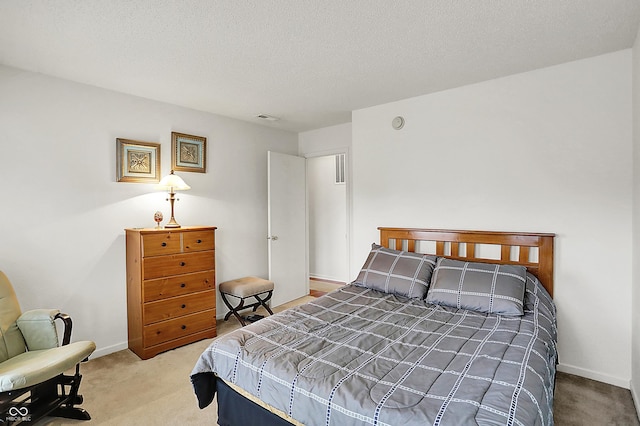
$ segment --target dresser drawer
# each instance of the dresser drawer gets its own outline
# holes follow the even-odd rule
[[[213,250],[215,246],[215,233],[212,231],[192,231],[190,232],[184,232],[182,237],[183,239],[183,248],[185,253],[197,251]]]
[[[144,341],[146,347],[156,345],[168,341],[182,337],[208,329],[214,329],[216,324],[215,314],[215,310],[210,310],[166,321],[144,326]]]
[[[152,257],[143,259],[143,272],[145,280],[183,274],[209,270],[214,270],[215,266],[215,257],[213,251],[204,251],[185,254]]]
[[[152,234],[146,234],[142,236],[143,256],[145,257],[163,255],[172,254],[181,252],[181,237],[180,233],[170,232],[159,232]]]
[[[144,304],[143,310],[144,320],[144,324],[147,325],[157,322],[187,315],[206,310],[215,309],[215,303],[216,295],[214,291],[205,291],[188,295],[175,297],[170,299],[152,302]]]
[[[189,293],[215,289],[215,271],[211,270],[208,271],[150,280],[143,281],[143,302],[149,302],[187,294]]]

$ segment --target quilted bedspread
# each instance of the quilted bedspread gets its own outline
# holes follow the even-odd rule
[[[347,286],[313,301],[266,318],[215,340],[199,359],[191,374],[211,373],[241,388],[306,425],[526,425],[553,425],[553,389],[557,356],[555,308],[551,299],[535,277],[528,275],[525,299],[525,315],[521,317],[501,316],[445,307],[352,285]]]

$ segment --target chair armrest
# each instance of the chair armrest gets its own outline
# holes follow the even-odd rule
[[[54,348],[59,346],[58,336],[54,320],[58,318],[63,320],[65,324],[65,331],[64,335],[65,339],[70,338],[71,331],[70,322],[68,315],[60,313],[58,309],[38,309],[25,312],[18,318],[17,324],[24,337],[29,351]],[[65,343],[63,339],[63,345],[69,342]]]
[[[70,343],[72,328],[72,320],[70,316],[68,314],[59,312],[55,317],[54,319],[60,319],[63,321],[64,325],[64,332],[62,346],[66,345]]]

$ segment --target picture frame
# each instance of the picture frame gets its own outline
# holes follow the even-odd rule
[[[159,183],[161,174],[161,156],[160,143],[145,142],[119,138],[116,141],[117,153],[116,157],[117,175],[117,182],[148,183]]]
[[[206,148],[207,142],[206,137],[190,135],[177,132],[172,132],[171,155],[171,160],[172,170],[190,172],[206,173],[206,158],[207,152]]]

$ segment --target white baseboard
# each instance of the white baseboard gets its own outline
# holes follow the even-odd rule
[[[630,390],[635,407],[636,411],[636,414],[640,421],[640,399],[638,399],[639,395],[635,391],[633,384],[633,382],[631,382]]]
[[[128,347],[128,342],[123,342],[108,347],[102,348],[97,349],[90,357],[90,359],[98,358],[112,353],[127,349]]]
[[[309,273],[309,278],[314,279],[328,281],[330,281],[338,283],[345,283],[345,281],[341,279],[334,277],[325,276],[321,275],[313,274]]]
[[[557,369],[558,371],[583,377],[601,382],[620,387],[627,389],[630,389],[630,380],[612,376],[600,373],[590,370],[565,364],[560,363]]]

